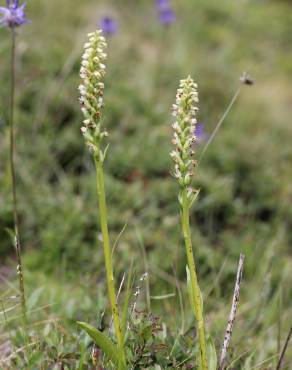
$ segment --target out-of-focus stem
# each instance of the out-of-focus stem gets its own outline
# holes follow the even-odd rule
[[[223,114],[209,138],[202,151],[198,162],[200,163],[203,158],[204,155],[207,150],[215,137],[217,133],[230,111],[237,99],[241,91],[242,87],[242,85],[240,85],[238,89],[236,91],[229,104],[227,108]]]
[[[15,163],[15,144],[14,121],[15,95],[15,42],[16,37],[15,30],[13,27],[11,30],[11,37],[12,41],[11,48],[11,71],[10,69],[11,77],[10,104],[10,112],[9,135],[9,141],[10,145],[9,152],[9,161],[10,165],[11,181],[13,201],[14,232],[15,244],[16,255],[17,261],[17,270],[19,281],[19,287],[21,300],[22,316],[23,322],[25,326],[27,322],[26,311],[26,305],[24,285],[24,281],[22,265],[21,256],[21,246],[19,230],[18,201],[17,200],[16,178]]]

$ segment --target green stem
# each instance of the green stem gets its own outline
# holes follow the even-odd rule
[[[201,370],[208,370],[206,349],[205,330],[203,316],[203,311],[201,298],[201,294],[198,282],[193,252],[191,238],[189,218],[189,203],[187,195],[187,190],[185,189],[182,193],[182,225],[187,257],[189,272],[190,270],[190,276],[192,293],[193,301],[192,307],[197,324],[198,333],[199,339],[200,350]]]
[[[9,135],[10,143],[9,158],[12,188],[13,204],[14,228],[15,244],[16,256],[18,265],[17,270],[19,281],[19,287],[21,299],[22,316],[24,327],[26,327],[27,320],[26,313],[26,305],[24,285],[24,281],[22,265],[21,256],[21,247],[19,231],[19,226],[18,207],[16,185],[15,156],[15,146],[14,123],[14,117],[15,95],[15,30],[13,27],[11,31],[12,36],[11,55],[11,79],[10,102],[10,116]]]
[[[103,166],[101,162],[95,158],[96,173],[97,185],[97,189],[99,205],[100,221],[103,239],[104,256],[105,260],[106,273],[108,293],[110,301],[116,336],[118,344],[119,350],[120,364],[119,369],[124,370],[126,369],[126,365],[123,340],[119,316],[116,299],[113,270],[112,257],[112,252],[110,246],[108,227],[107,220],[107,211],[104,180]]]

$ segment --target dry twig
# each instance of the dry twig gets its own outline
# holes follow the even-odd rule
[[[276,370],[280,370],[283,359],[288,346],[288,344],[291,338],[292,334],[292,326],[290,329],[287,337],[282,351],[277,365]]]
[[[236,280],[231,310],[230,312],[227,326],[221,353],[220,361],[219,370],[224,370],[225,368],[225,362],[229,345],[231,338],[234,324],[236,316],[237,307],[239,299],[240,291],[241,280],[242,276],[244,260],[245,256],[241,253],[240,256],[238,267]]]

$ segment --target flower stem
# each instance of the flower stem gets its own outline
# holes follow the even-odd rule
[[[192,246],[190,229],[189,216],[189,203],[187,195],[187,191],[185,188],[182,192],[182,214],[181,212],[183,234],[185,243],[188,265],[190,273],[191,286],[192,292],[192,299],[193,297],[192,307],[197,324],[200,350],[201,370],[208,370],[206,349],[205,330],[203,316],[203,311],[201,298],[201,294],[198,282],[195,263]]]
[[[10,143],[9,156],[11,179],[12,188],[13,204],[14,229],[15,245],[16,254],[17,262],[17,270],[19,281],[19,287],[21,300],[22,316],[24,327],[25,327],[27,322],[26,311],[26,305],[24,285],[24,281],[22,265],[21,256],[21,245],[19,231],[19,222],[18,209],[17,194],[16,185],[15,156],[15,144],[14,121],[15,93],[15,40],[16,36],[14,27],[11,30],[12,39],[11,50],[11,79],[10,102],[10,114],[9,135]]]
[[[111,306],[112,313],[117,340],[119,351],[120,362],[119,369],[124,370],[126,369],[126,363],[125,359],[124,346],[118,310],[117,306],[113,272],[112,257],[112,252],[110,246],[108,227],[107,220],[107,211],[104,180],[103,166],[101,161],[95,158],[96,173],[97,185],[97,189],[99,205],[100,221],[103,240],[103,245],[105,262],[107,283],[108,293]]]

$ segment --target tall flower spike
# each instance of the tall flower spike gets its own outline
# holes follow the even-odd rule
[[[198,97],[197,86],[189,75],[188,78],[180,81],[180,85],[176,95],[176,102],[173,106],[173,115],[176,119],[172,126],[174,130],[173,144],[175,145],[175,149],[170,154],[175,163],[175,168],[174,175],[178,180],[181,187],[181,190],[188,189],[188,198],[191,203],[196,193],[191,186],[191,182],[197,161],[194,158],[194,143],[198,141],[196,135],[197,121],[196,116],[198,109],[197,105],[199,101]]]
[[[79,89],[81,95],[80,99],[81,107],[84,117],[83,125],[81,130],[85,138],[86,143],[94,155],[97,161],[103,162],[104,157],[104,153],[101,148],[101,144],[104,137],[108,136],[108,133],[102,127],[102,116],[103,100],[104,86],[103,79],[105,75],[105,65],[104,63],[107,57],[106,53],[104,51],[106,47],[106,43],[105,39],[102,35],[102,31],[99,30],[88,34],[89,40],[84,46],[85,50],[82,59],[80,75],[82,82]]]
[[[204,320],[203,313],[203,304],[202,297],[198,281],[192,243],[190,225],[190,208],[197,197],[199,191],[194,191],[191,185],[194,169],[196,162],[193,158],[194,154],[193,146],[198,140],[198,126],[196,116],[198,109],[197,105],[199,101],[198,98],[197,86],[190,76],[186,79],[181,81],[176,97],[176,102],[173,107],[173,114],[176,120],[173,124],[174,134],[173,144],[175,145],[175,150],[170,153],[175,163],[175,170],[174,175],[179,180],[180,188],[178,199],[181,207],[181,220],[186,252],[188,266],[189,294],[190,301],[197,324],[197,330],[200,350],[199,353],[200,369],[204,370],[208,370]]]

